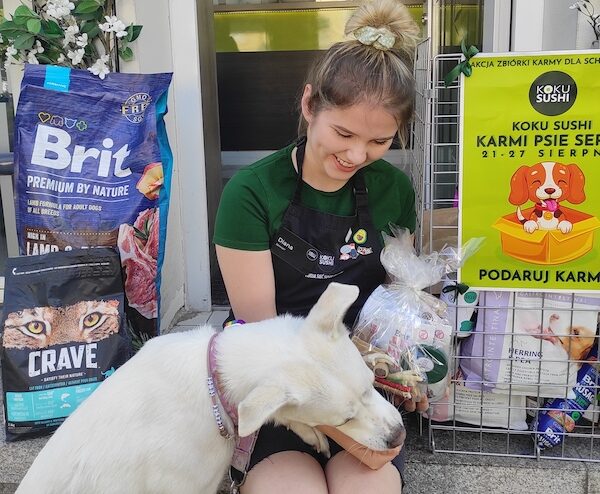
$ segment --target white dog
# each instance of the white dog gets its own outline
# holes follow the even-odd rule
[[[17,494],[91,494],[144,493],[211,494],[216,492],[231,460],[234,440],[220,436],[207,387],[207,345],[214,331],[209,326],[188,332],[161,336],[147,343],[140,352],[103,383],[57,430],[37,457],[17,490]],[[306,319],[287,316],[226,329],[216,337],[216,365],[225,400],[237,407],[239,436],[247,436],[269,421],[286,425],[319,450],[328,452],[327,438],[313,427],[321,424],[336,426],[348,436],[376,451],[398,446],[405,434],[400,413],[373,389],[373,375],[348,337],[342,318],[359,293],[357,287],[331,283]]]

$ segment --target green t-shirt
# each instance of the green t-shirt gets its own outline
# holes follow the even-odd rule
[[[235,249],[257,251],[270,249],[270,241],[280,226],[285,212],[293,196],[297,180],[297,174],[290,156],[295,145],[290,145],[237,172],[228,182],[223,191],[217,214],[213,240],[215,244]],[[415,194],[409,178],[401,171],[384,160],[377,160],[362,170],[368,193],[369,208],[374,226],[377,230],[389,233],[389,223],[408,228],[412,232],[415,228]],[[335,192],[320,192],[304,182],[301,196],[303,205],[324,212],[340,215],[353,215],[355,211],[353,191],[350,182]]]

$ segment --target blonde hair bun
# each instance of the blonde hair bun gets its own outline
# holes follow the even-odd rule
[[[381,50],[393,48],[411,54],[420,38],[420,29],[414,20],[406,6],[398,0],[371,0],[358,7],[348,21],[345,28],[345,35],[353,35],[363,44],[371,45]],[[381,45],[378,40],[386,41]]]

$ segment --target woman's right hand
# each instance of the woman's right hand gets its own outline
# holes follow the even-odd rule
[[[276,316],[275,292],[275,285],[272,260],[270,250],[258,251],[245,251],[216,245],[216,254],[231,306],[236,319],[241,319],[247,322],[253,322],[271,318]]]

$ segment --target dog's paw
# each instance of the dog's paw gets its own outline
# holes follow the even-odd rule
[[[531,233],[538,229],[538,225],[537,221],[529,220],[524,223],[523,227],[524,229],[527,233]]]
[[[316,429],[305,424],[297,422],[291,422],[286,425],[290,430],[297,434],[304,442],[314,447],[316,451],[322,453],[328,458],[330,457],[329,443],[327,438],[323,433]]]
[[[560,222],[559,223],[557,227],[563,233],[568,233],[572,230],[573,226],[571,222],[564,220]]]

